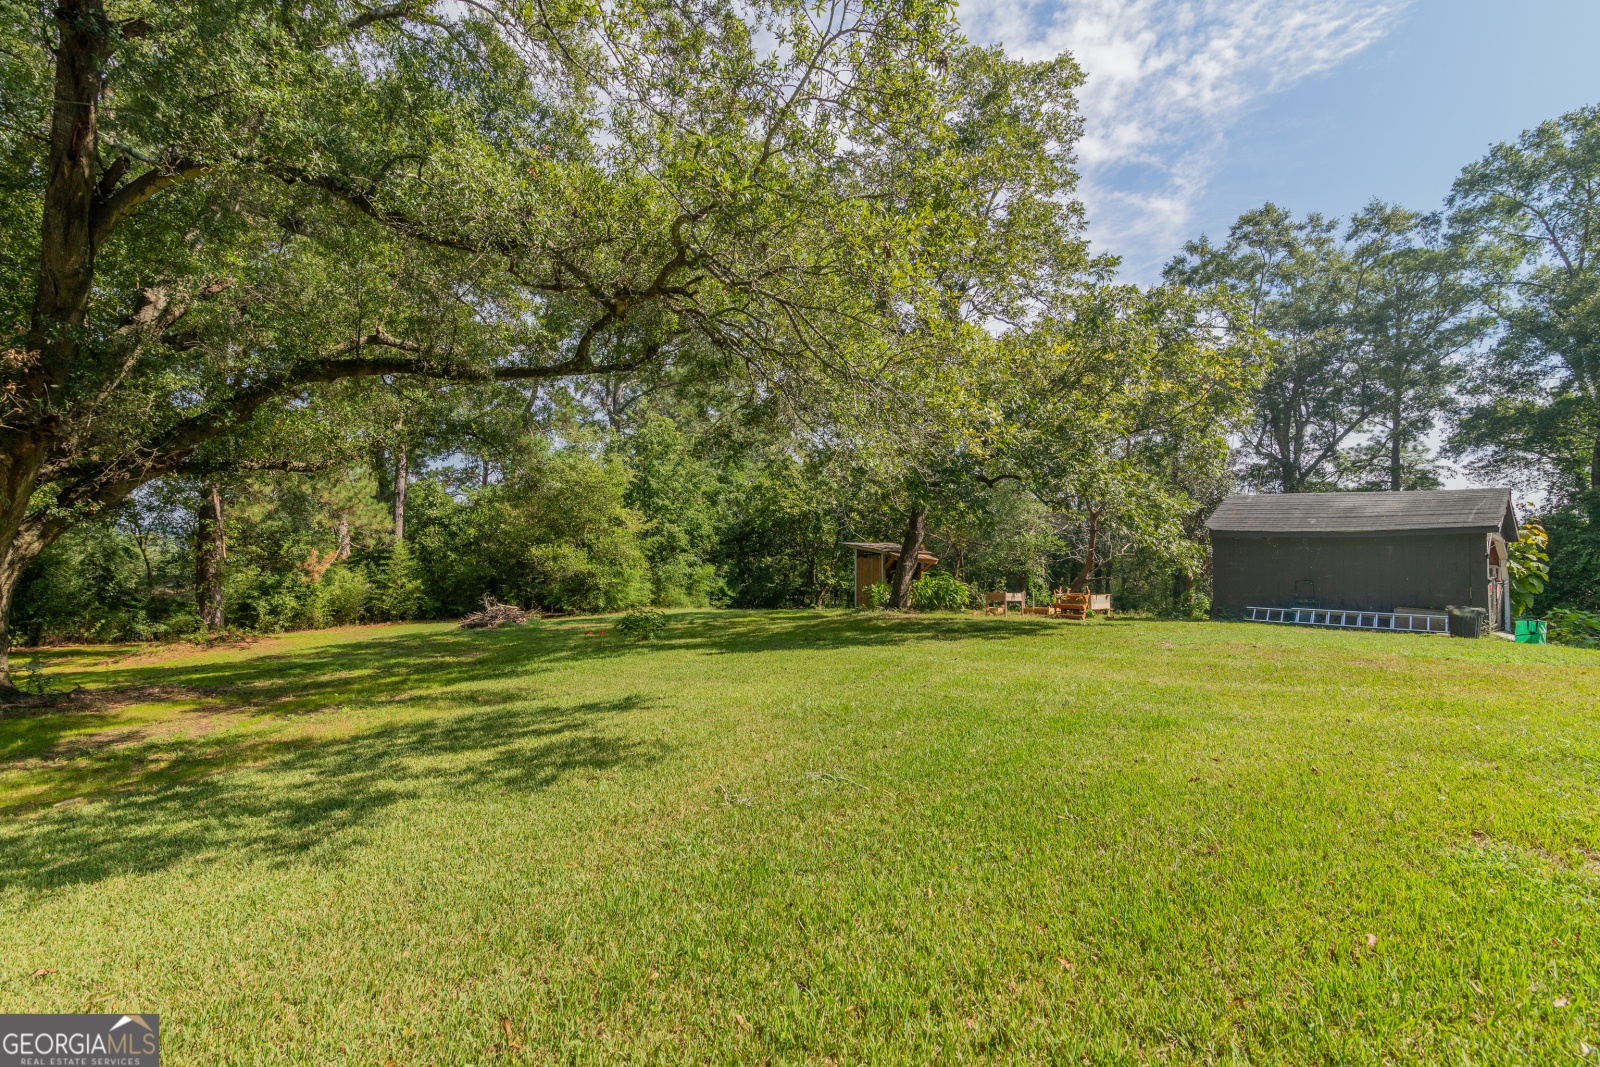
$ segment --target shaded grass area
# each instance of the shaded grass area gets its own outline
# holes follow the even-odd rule
[[[666,639],[641,646],[586,633],[594,621],[468,634],[441,626],[372,627],[301,635],[208,652],[60,653],[46,677],[89,692],[58,709],[0,719],[0,993],[7,1011],[159,1010],[170,1063],[827,1062],[1600,1063],[1600,657],[1579,650],[1235,625],[705,612],[673,614]]]

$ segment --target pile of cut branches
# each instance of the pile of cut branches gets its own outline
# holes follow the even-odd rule
[[[463,618],[459,627],[465,629],[496,628],[507,624],[524,625],[530,617],[536,616],[536,612],[526,611],[514,605],[498,603],[493,597],[484,595],[484,609],[472,613]]]

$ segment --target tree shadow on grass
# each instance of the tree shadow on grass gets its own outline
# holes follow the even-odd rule
[[[417,702],[442,690],[540,674],[569,653],[567,637],[538,628],[528,630],[415,632],[397,635],[370,632],[348,641],[277,652],[267,648],[241,658],[162,661],[133,660],[97,671],[62,675],[63,685],[81,683],[111,693],[154,683],[180,687],[258,713],[292,714],[317,711],[332,704]],[[478,701],[495,699],[486,692],[452,695]]]
[[[291,740],[245,753],[267,763],[227,774],[207,774],[148,791],[118,795],[101,804],[49,809],[0,824],[0,891],[39,890],[161,870],[197,857],[245,854],[278,862],[300,859],[329,862],[360,840],[359,831],[398,803],[432,794],[534,793],[549,788],[570,775],[652,764],[664,756],[662,745],[623,738],[606,729],[610,718],[645,706],[641,697],[604,702],[471,711],[445,718],[383,727],[340,740]]]
[[[672,615],[664,638],[659,642],[662,646],[720,654],[735,654],[790,650],[809,651],[861,647],[877,647],[936,642],[1002,641],[1067,633],[1085,624],[1037,616],[990,617],[956,613],[912,615],[871,612],[827,613],[798,611],[737,613],[687,612]],[[1119,625],[1114,620],[1098,620],[1091,626]]]
[[[571,662],[615,658],[658,648],[724,654],[888,646],[932,642],[1000,641],[1062,633],[1080,624],[1033,617],[915,616],[860,612],[795,611],[674,612],[663,638],[642,644],[613,633],[601,635],[615,620],[604,616],[532,627],[479,631],[450,630],[396,635],[365,635],[355,640],[275,653],[267,649],[247,658],[183,663],[130,663],[79,675],[67,675],[66,681],[114,688],[162,683],[187,686],[258,712],[292,713],[317,710],[333,702],[403,702],[429,699],[436,691],[537,675]],[[487,690],[476,699],[495,699]]]
[[[656,758],[654,750],[597,732],[595,716],[638,705],[528,706],[529,690],[515,683],[568,664],[662,651],[717,655],[818,652],[936,642],[993,641],[1047,635],[1073,625],[1037,618],[918,617],[794,611],[673,613],[665,637],[644,646],[600,633],[611,621],[601,618],[501,631],[365,632],[352,640],[195,662],[132,661],[67,677],[94,686],[105,710],[150,696],[153,683],[196,704],[168,716],[232,716],[231,723],[315,715],[349,705],[391,705],[443,711],[443,715],[374,729],[338,740],[290,731],[224,728],[198,737],[131,739],[115,716],[95,707],[27,713],[0,719],[0,747],[20,788],[1,812],[23,810],[61,799],[111,799],[103,806],[44,810],[0,826],[0,848],[11,862],[0,869],[0,888],[80,881],[155,869],[214,850],[254,849],[270,855],[299,854],[327,844],[395,803],[426,789],[494,786],[535,790],[574,770],[599,769]]]
[[[170,761],[173,753],[197,753],[219,747],[191,737],[138,743],[137,733],[117,734],[126,721],[121,710],[140,702],[183,700],[191,705],[170,715],[196,724],[190,735],[209,729],[200,720],[295,719],[346,706],[411,707],[465,706],[485,710],[525,701],[539,677],[559,667],[655,652],[684,652],[721,656],[777,652],[812,653],[918,644],[1008,640],[1061,634],[1079,625],[1033,617],[899,616],[876,613],[788,611],[736,612],[673,612],[664,637],[644,645],[607,633],[611,619],[599,618],[496,631],[366,632],[350,640],[275,652],[270,646],[243,657],[156,661],[136,658],[104,668],[64,675],[65,684],[84,683],[94,688],[85,699],[53,708],[13,710],[0,719],[0,760],[22,769],[21,761],[42,761],[51,775],[54,764],[91,751],[102,760],[101,789],[131,776],[128,766],[118,770],[112,762]],[[194,760],[162,768],[133,768],[149,778],[171,784],[195,774]],[[235,751],[229,765],[247,760],[249,755]]]

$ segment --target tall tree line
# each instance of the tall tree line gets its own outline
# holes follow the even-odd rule
[[[1340,488],[1416,489],[1437,486],[1439,476],[1424,441],[1454,413],[1471,350],[1490,327],[1472,276],[1469,249],[1447,230],[1441,214],[1420,214],[1375,200],[1345,224],[1314,214],[1298,219],[1273,203],[1243,215],[1220,245],[1201,237],[1166,268],[1168,280],[1193,286],[1220,286],[1241,294],[1245,319],[1276,341],[1271,369],[1258,392],[1245,436],[1246,456],[1241,474],[1248,485],[1267,491],[1298,492]]]
[[[1239,296],[1241,317],[1273,341],[1272,366],[1253,399],[1252,414],[1240,437],[1238,474],[1246,485],[1266,492],[1437,486],[1442,462],[1453,459],[1475,476],[1544,492],[1553,507],[1574,505],[1600,485],[1600,176],[1600,110],[1591,106],[1543,124],[1465,168],[1439,211],[1420,213],[1376,200],[1344,222],[1313,213],[1299,218],[1274,203],[1243,214],[1221,242],[1198,238],[1165,268],[1169,282],[1224,289]]]

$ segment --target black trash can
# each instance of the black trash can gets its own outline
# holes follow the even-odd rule
[[[1448,619],[1448,630],[1451,637],[1481,638],[1489,632],[1488,613],[1486,609],[1477,607],[1459,607],[1451,606],[1446,608]]]

